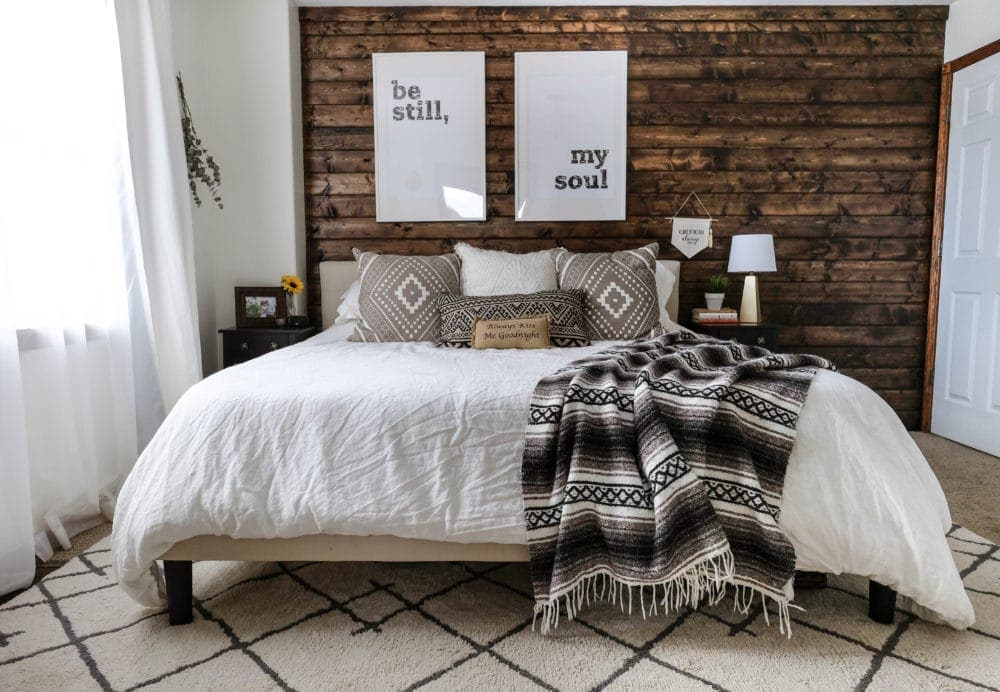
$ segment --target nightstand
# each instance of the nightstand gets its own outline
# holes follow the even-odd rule
[[[299,329],[279,328],[241,328],[231,327],[218,330],[223,336],[223,368],[244,362],[272,351],[303,341],[313,335],[316,330],[314,326]]]
[[[692,331],[725,340],[732,340],[745,345],[760,346],[773,351],[779,350],[780,325],[762,323],[753,325],[730,324],[722,325],[708,325],[691,323],[689,327]]]

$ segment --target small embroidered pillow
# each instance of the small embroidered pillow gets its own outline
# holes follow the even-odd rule
[[[529,349],[550,348],[550,343],[548,314],[534,317],[496,320],[484,319],[476,319],[472,333],[472,349]]]
[[[635,250],[606,253],[573,253],[560,247],[554,252],[560,290],[582,290],[584,294],[584,317],[588,335],[592,340],[627,340],[644,336],[660,323],[656,279],[656,263],[659,247],[656,242]]]
[[[439,346],[467,348],[472,345],[472,332],[476,320],[503,320],[531,318],[545,315],[549,318],[549,333],[551,345],[560,347],[585,346],[590,344],[583,321],[582,291],[556,291],[490,296],[468,296],[441,294],[437,302],[440,319]]]

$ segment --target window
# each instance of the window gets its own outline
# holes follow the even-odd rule
[[[4,9],[0,27],[0,66],[3,106],[0,110],[0,261],[5,263],[7,280],[4,322],[19,329],[80,325],[107,327],[127,321],[120,200],[129,171],[125,133],[120,60],[113,6],[99,0],[62,0],[43,3],[23,3]]]

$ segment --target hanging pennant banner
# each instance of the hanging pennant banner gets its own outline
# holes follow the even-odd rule
[[[695,218],[673,217],[672,222],[672,236],[670,243],[689,259],[699,252],[711,246],[711,218]]]

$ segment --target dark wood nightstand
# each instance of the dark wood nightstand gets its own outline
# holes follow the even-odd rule
[[[708,325],[691,323],[687,326],[693,331],[726,340],[732,340],[745,345],[760,346],[776,352],[779,347],[780,325],[763,323],[754,325],[727,324],[723,325]]]
[[[313,335],[317,329],[312,326],[299,329],[279,328],[241,328],[231,327],[218,330],[223,336],[223,368],[244,362],[267,353],[302,341]]]

